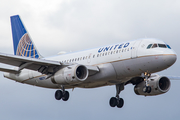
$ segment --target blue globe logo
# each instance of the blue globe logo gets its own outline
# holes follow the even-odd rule
[[[28,34],[26,34],[28,33],[24,34],[20,40],[17,48],[16,55],[28,57],[35,58],[39,58],[39,56],[35,48],[35,47],[32,42]]]

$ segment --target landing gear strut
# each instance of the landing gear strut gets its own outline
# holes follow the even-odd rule
[[[55,93],[55,99],[57,100],[61,100],[62,98],[63,101],[67,101],[69,98],[69,92],[67,91],[65,91],[64,86],[60,87],[63,89],[61,90],[57,90]]]
[[[143,92],[146,93],[150,93],[151,92],[151,88],[148,83],[148,78],[152,75],[146,72],[144,74],[143,72],[141,76],[144,78],[145,84],[145,86],[143,88]]]
[[[124,104],[124,100],[123,99],[119,97],[120,92],[123,90],[124,90],[124,84],[117,84],[116,87],[116,97],[112,97],[109,102],[110,106],[113,107],[117,106],[118,108],[122,108]]]

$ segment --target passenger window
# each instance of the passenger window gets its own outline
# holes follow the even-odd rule
[[[157,44],[155,44],[151,47],[154,48],[158,47],[157,46]]]
[[[157,45],[161,48],[166,48],[168,47],[164,44],[159,44]]]
[[[152,45],[153,44],[149,44],[147,47],[147,49],[150,49]]]

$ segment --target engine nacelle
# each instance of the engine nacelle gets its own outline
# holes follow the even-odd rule
[[[69,66],[62,69],[61,69],[55,73],[53,77],[51,77],[51,81],[55,84],[78,84],[87,79],[89,72],[88,74],[88,69],[85,67],[87,66],[81,65],[76,64],[76,65]]]
[[[167,92],[170,88],[170,84],[171,84],[169,79],[167,77],[163,76],[156,75],[152,75],[148,80],[149,87],[150,85],[151,87],[151,92],[149,93],[144,93],[143,90],[144,85],[145,87],[145,82],[143,81],[135,86],[134,88],[134,92],[138,95],[152,96],[162,94]]]

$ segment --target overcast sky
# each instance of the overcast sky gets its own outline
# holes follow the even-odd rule
[[[13,15],[19,14],[40,53],[44,56],[56,55],[59,51],[78,51],[83,49],[87,49],[104,45],[142,38],[146,37],[151,38],[158,38],[168,43],[176,51],[177,55],[180,55],[180,33],[180,1],[176,0],[0,0],[0,52],[13,54],[13,48],[10,21],[10,16]],[[132,85],[127,85],[120,95],[124,99],[125,103],[123,109],[113,108],[109,107],[109,99],[115,95],[115,86],[110,86],[92,89],[82,89],[78,88],[73,91],[69,89],[70,95],[70,99],[66,102],[55,100],[54,95],[55,90],[36,87],[19,83],[3,78],[3,74],[0,72],[0,120],[41,120],[51,120],[84,119],[88,120],[99,119],[107,120],[112,119],[120,119],[124,120],[133,119],[143,119],[150,120],[154,119],[169,120],[176,120],[180,119],[180,81],[172,81],[170,91],[162,95],[152,97],[136,96]],[[179,60],[171,67],[164,71],[159,73],[161,75],[172,75],[176,76],[180,75],[179,70],[180,62]]]

